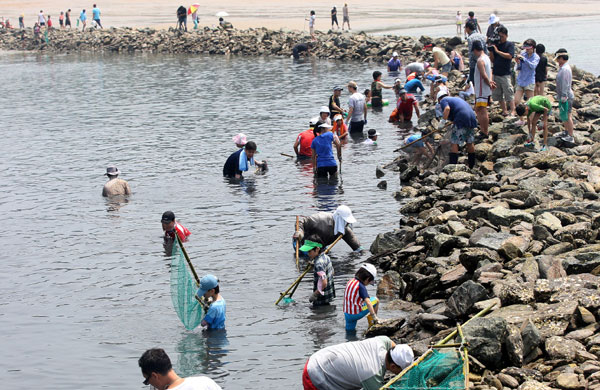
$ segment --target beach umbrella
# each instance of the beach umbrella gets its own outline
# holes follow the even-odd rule
[[[196,3],[190,6],[188,10],[188,15],[191,14],[195,13],[199,9],[200,5]]]
[[[216,16],[219,17],[226,17],[230,15],[226,12],[224,11],[220,11],[216,13]]]

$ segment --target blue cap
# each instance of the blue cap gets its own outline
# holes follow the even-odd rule
[[[197,296],[201,297],[209,290],[213,289],[217,287],[219,282],[218,278],[213,275],[209,274],[204,276],[203,276],[200,281],[199,288],[197,291]]]

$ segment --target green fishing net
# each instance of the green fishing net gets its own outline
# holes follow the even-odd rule
[[[461,354],[454,348],[449,350],[433,350],[431,354],[423,361],[411,369],[401,378],[390,386],[389,389],[404,390],[430,389],[441,390],[465,390],[464,361]]]
[[[176,312],[186,329],[191,330],[195,329],[201,322],[204,316],[203,308],[195,297],[198,288],[193,275],[190,270],[184,255],[179,245],[174,241],[172,251],[171,274],[170,285],[171,283],[171,295],[173,306]]]

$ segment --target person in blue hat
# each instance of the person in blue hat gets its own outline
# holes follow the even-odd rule
[[[214,275],[208,274],[201,278],[197,292],[197,296],[200,298],[204,297],[210,304],[205,316],[201,323],[202,326],[206,326],[208,330],[217,329],[225,329],[226,309],[226,304],[224,298],[220,295],[219,280]]]

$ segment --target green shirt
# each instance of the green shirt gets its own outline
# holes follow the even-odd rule
[[[527,103],[529,110],[528,116],[534,113],[543,113],[545,107],[550,111],[552,107],[550,100],[544,96],[538,95],[528,99]]]

